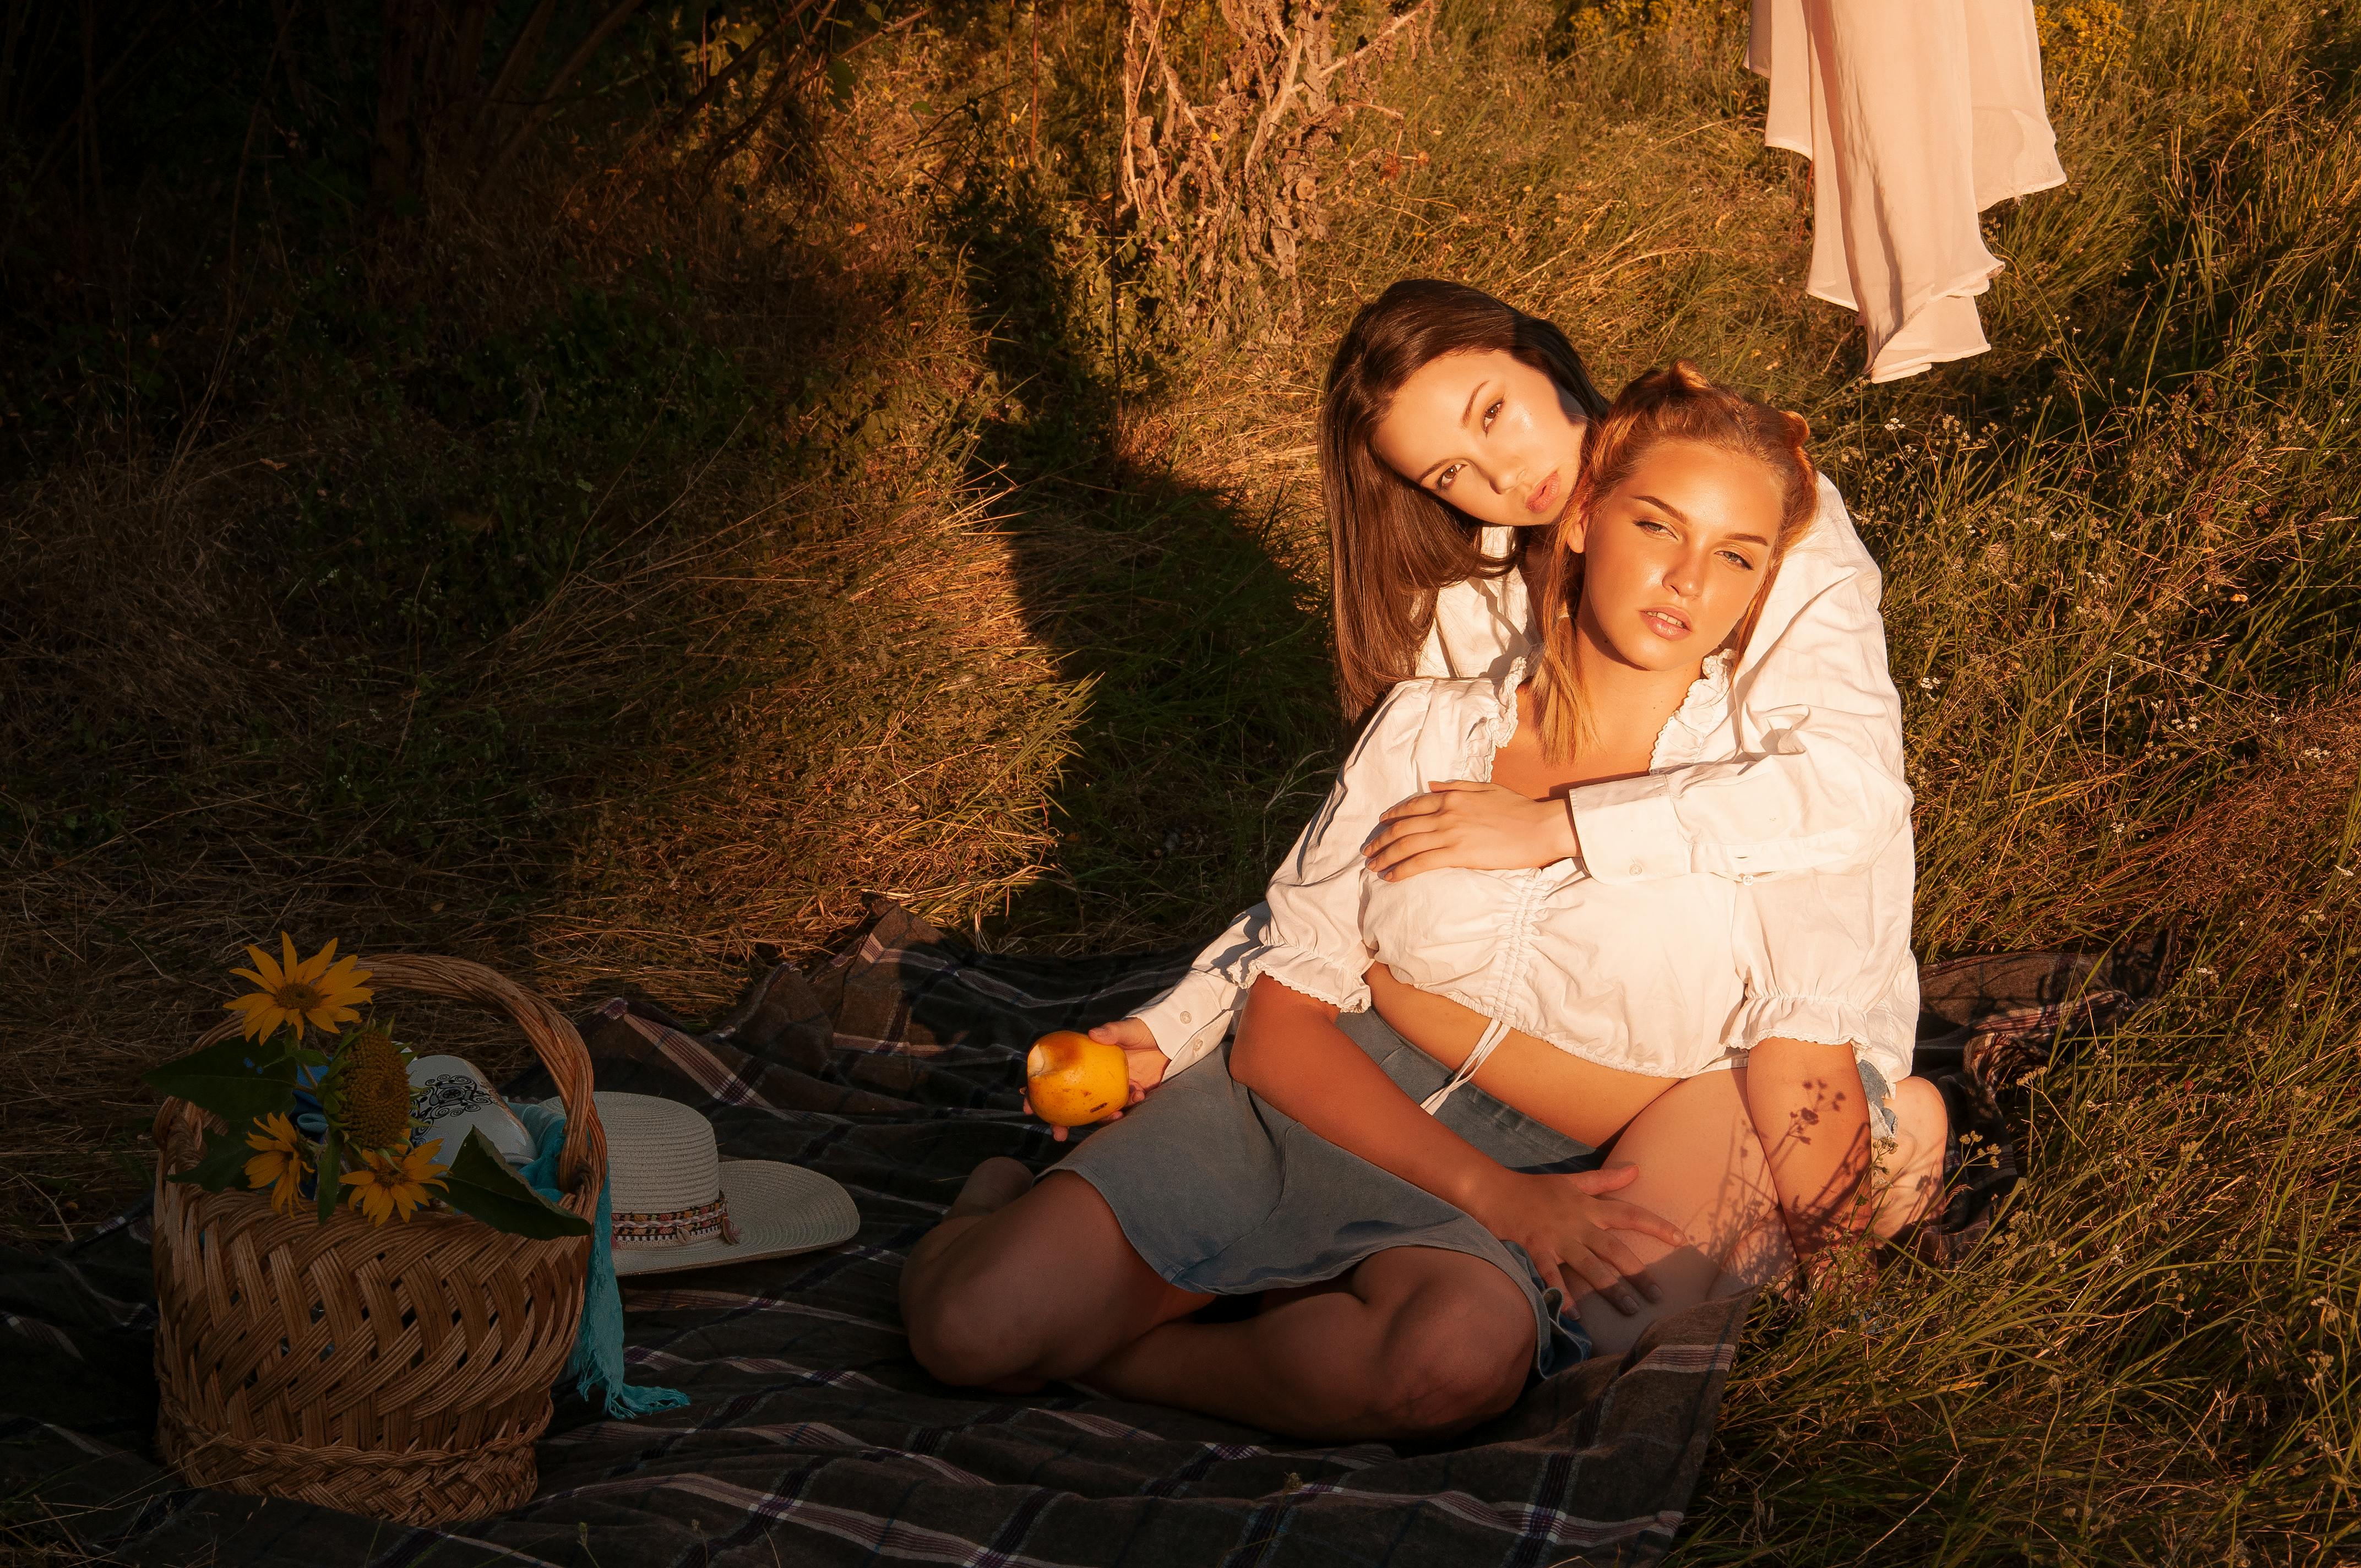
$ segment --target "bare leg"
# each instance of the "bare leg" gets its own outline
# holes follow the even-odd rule
[[[1444,1435],[1509,1409],[1521,1392],[1533,1356],[1533,1317],[1523,1290],[1499,1268],[1480,1257],[1435,1248],[1399,1247],[1378,1253],[1328,1286],[1291,1292],[1251,1319],[1229,1323],[1168,1322],[1115,1353],[1088,1375],[1093,1386],[1126,1398],[1192,1409],[1289,1435],[1332,1441]]]
[[[1030,1190],[1036,1180],[1030,1170],[1019,1161],[1004,1157],[994,1157],[980,1163],[970,1174],[947,1212],[947,1219],[979,1217],[994,1212]],[[939,1229],[921,1240],[920,1246],[942,1234]]]
[[[1170,1286],[1137,1256],[1098,1190],[1079,1177],[1055,1171],[1026,1191],[1000,1168],[1012,1162],[986,1162],[971,1179],[950,1215],[914,1247],[900,1281],[903,1313],[914,1353],[929,1372],[947,1383],[1027,1393],[1052,1379],[1076,1376],[1159,1324],[1190,1312],[1212,1299]]]
[[[1662,1288],[1663,1299],[1627,1316],[1585,1285],[1576,1293],[1576,1309],[1599,1354],[1621,1354],[1658,1317],[1778,1277],[1793,1268],[1794,1258],[1768,1164],[1745,1102],[1742,1068],[1700,1074],[1674,1086],[1640,1112],[1617,1140],[1609,1167],[1638,1166],[1641,1175],[1615,1196],[1661,1215],[1690,1234],[1694,1245],[1678,1248],[1633,1232],[1621,1234]]]
[[[1865,1227],[1870,1218],[1876,1152],[1865,1092],[1849,1047],[1774,1037],[1758,1041],[1738,1069],[1740,1089],[1770,1166],[1791,1243],[1813,1266]]]
[[[1924,1216],[1940,1190],[1944,1160],[1950,1135],[1947,1110],[1940,1092],[1927,1080],[1913,1076],[1894,1087],[1892,1102],[1898,1126],[1891,1150],[1881,1150],[1878,1188],[1872,1221],[1872,1234],[1888,1239],[1907,1224]]]
[[[1576,1295],[1577,1311],[1601,1354],[1620,1354],[1660,1315],[1784,1277],[1796,1261],[1766,1154],[1748,1107],[1749,1069],[1742,1063],[1730,1070],[1700,1074],[1670,1089],[1636,1116],[1616,1143],[1609,1166],[1638,1165],[1642,1174],[1617,1196],[1657,1212],[1686,1231],[1697,1245],[1681,1250],[1636,1234],[1625,1237],[1664,1290],[1664,1299],[1634,1316],[1625,1315],[1586,1288]],[[1938,1187],[1949,1129],[1942,1097],[1930,1082],[1913,1077],[1896,1087],[1893,1099],[1898,1129],[1892,1148],[1879,1151],[1873,1231],[1885,1236],[1917,1216]]]

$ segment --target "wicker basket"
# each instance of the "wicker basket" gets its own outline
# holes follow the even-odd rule
[[[160,1454],[192,1485],[296,1498],[346,1511],[421,1525],[485,1517],[522,1504],[537,1486],[533,1444],[551,1417],[550,1387],[569,1358],[582,1310],[589,1237],[528,1241],[450,1212],[418,1212],[408,1222],[373,1225],[346,1207],[323,1226],[307,1207],[291,1218],[273,1212],[259,1191],[209,1192],[163,1177],[196,1161],[206,1115],[182,1102],[168,1101],[155,1124],[160,1160],[152,1234],[159,1321],[155,1344]],[[561,1169],[567,1210],[593,1218],[606,1161],[605,1137],[594,1112],[590,1062],[577,1030],[545,1001],[478,964],[435,957],[364,957],[374,988],[475,1002],[513,1016],[555,1079],[569,1114]],[[227,1037],[236,1020],[210,1031],[203,1043]]]

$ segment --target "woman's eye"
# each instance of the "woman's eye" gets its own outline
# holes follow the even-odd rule
[[[1453,465],[1438,475],[1434,482],[1434,487],[1438,491],[1447,489],[1463,465]]]
[[[1483,429],[1488,431],[1504,405],[1504,400],[1495,400],[1486,410],[1482,418]]]
[[[1753,564],[1742,554],[1732,551],[1719,552],[1722,558],[1741,570],[1751,572],[1754,569]]]
[[[1664,524],[1654,520],[1642,518],[1637,521],[1637,525],[1641,530],[1661,535],[1669,536],[1671,532]]]

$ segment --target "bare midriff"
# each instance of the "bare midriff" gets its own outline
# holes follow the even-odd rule
[[[1640,1074],[1592,1062],[1523,1032],[1511,1029],[1493,1050],[1470,1081],[1501,1102],[1570,1137],[1596,1147],[1607,1144],[1645,1107],[1679,1080]],[[1490,1020],[1462,1003],[1406,984],[1384,963],[1377,963],[1366,971],[1374,1010],[1402,1036],[1441,1064],[1455,1071],[1477,1045]]]

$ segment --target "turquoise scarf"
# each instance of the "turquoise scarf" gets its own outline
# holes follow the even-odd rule
[[[594,1220],[594,1232],[579,1332],[566,1371],[575,1376],[577,1392],[587,1400],[601,1400],[608,1416],[620,1420],[689,1404],[689,1396],[675,1388],[627,1386],[623,1353],[623,1320],[619,1286],[611,1257],[611,1214],[608,1187],[602,1183]],[[562,1200],[557,1173],[566,1123],[563,1114],[534,1104],[511,1102],[511,1106],[535,1139],[535,1157],[518,1173],[523,1180],[553,1202]]]

